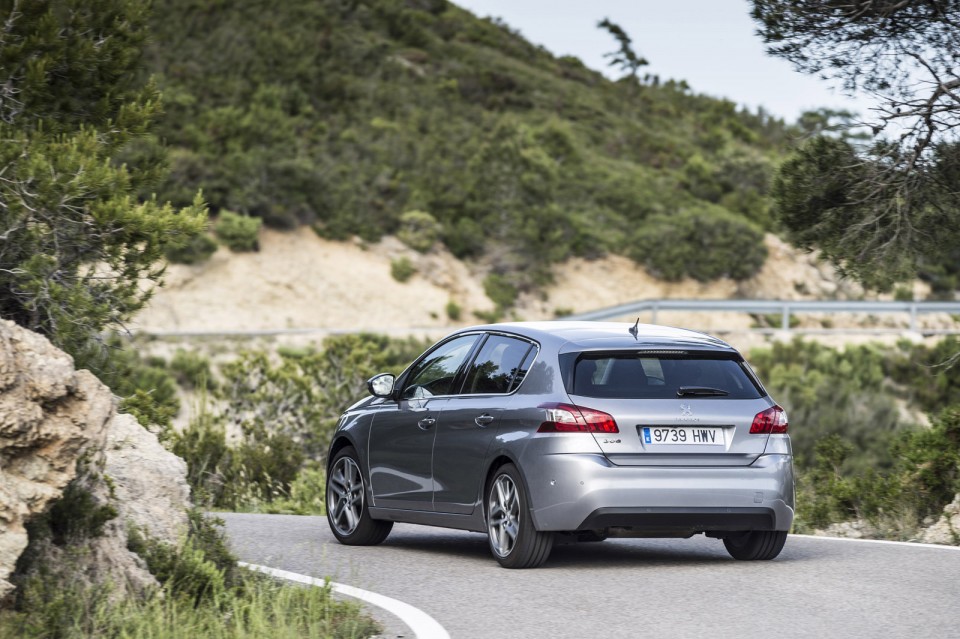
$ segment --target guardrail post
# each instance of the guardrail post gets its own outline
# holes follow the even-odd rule
[[[784,304],[782,308],[782,322],[781,327],[783,331],[789,332],[790,328],[790,308],[788,304]]]

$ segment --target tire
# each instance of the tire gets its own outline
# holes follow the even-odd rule
[[[747,532],[733,534],[723,539],[724,546],[730,555],[736,560],[769,560],[778,556],[784,546],[787,536],[787,531],[749,531]]]
[[[496,470],[485,491],[486,516],[489,542],[492,554],[504,568],[533,568],[542,565],[549,556],[554,540],[553,533],[536,531],[529,513],[529,504],[522,479],[518,470],[513,464],[506,464]]]
[[[332,533],[341,544],[362,546],[379,544],[387,538],[393,526],[393,522],[372,519],[369,513],[366,487],[356,451],[353,447],[347,446],[339,451],[334,457],[328,474],[326,488],[326,503],[327,519]]]

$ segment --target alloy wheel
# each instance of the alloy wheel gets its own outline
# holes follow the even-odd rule
[[[351,535],[359,525],[363,507],[363,482],[359,467],[354,460],[349,457],[342,457],[335,464],[331,472],[330,480],[328,484],[327,506],[331,522],[339,533],[344,536]]]
[[[490,491],[488,503],[488,528],[494,552],[501,557],[506,557],[512,552],[516,544],[520,526],[520,505],[516,486],[513,480],[506,474],[501,474],[495,481]]]

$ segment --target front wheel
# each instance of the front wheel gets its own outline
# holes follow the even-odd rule
[[[538,567],[546,561],[552,548],[554,539],[553,533],[536,531],[529,513],[529,505],[518,469],[512,464],[506,464],[498,469],[489,483],[486,492],[486,510],[489,541],[492,553],[500,564],[507,568],[529,568]]]
[[[787,531],[750,531],[746,532],[733,534],[724,538],[723,542],[728,552],[735,560],[771,560],[779,555],[785,543],[787,536]]]
[[[385,540],[392,528],[393,522],[372,519],[369,514],[366,497],[365,483],[361,472],[357,454],[353,447],[348,446],[338,451],[331,464],[326,486],[326,506],[328,523],[333,534],[344,545],[376,545]]]

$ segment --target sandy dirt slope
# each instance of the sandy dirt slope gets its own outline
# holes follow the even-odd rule
[[[139,314],[132,327],[144,331],[228,331],[287,328],[379,329],[391,327],[438,327],[450,325],[445,306],[451,301],[471,310],[488,310],[493,306],[465,265],[445,252],[424,256],[410,250],[392,238],[368,248],[357,242],[334,242],[321,239],[308,227],[292,232],[262,231],[259,253],[233,253],[222,247],[208,262],[196,266],[170,265],[165,280],[165,286],[156,293],[149,307]],[[403,284],[391,277],[391,259],[405,254],[421,271]]]
[[[474,312],[490,311],[493,305],[483,292],[484,267],[462,263],[443,249],[420,255],[391,236],[374,245],[323,240],[307,227],[293,232],[262,231],[259,253],[233,253],[222,247],[208,262],[196,266],[170,265],[164,287],[158,291],[150,305],[135,320],[131,328],[148,332],[184,331],[193,332],[285,329],[372,330],[384,332],[410,328],[439,329],[480,322]],[[797,250],[770,234],[764,239],[770,255],[760,274],[747,281],[720,280],[704,284],[696,281],[667,282],[657,279],[629,259],[613,255],[597,260],[574,258],[554,268],[554,283],[538,292],[522,296],[509,319],[547,319],[647,298],[713,299],[732,298],[784,299],[872,298],[857,285],[840,279],[832,267],[818,262],[815,255]],[[757,323],[755,318],[737,313],[661,313],[657,322],[707,330],[744,330]],[[391,277],[391,261],[405,256],[418,270],[405,284]],[[459,321],[451,320],[446,310],[451,301],[461,308]],[[805,317],[803,323],[819,326],[820,318]],[[849,318],[849,322],[862,322],[863,318]]]

